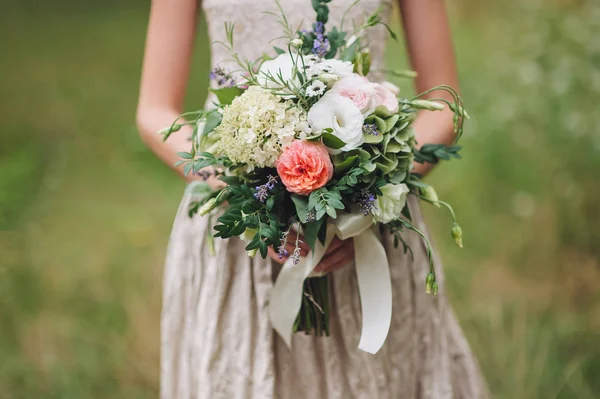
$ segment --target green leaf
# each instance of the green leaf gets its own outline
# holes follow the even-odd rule
[[[344,51],[341,56],[341,60],[343,61],[347,61],[354,62],[357,52],[359,48],[360,44],[358,39],[356,39],[353,43],[346,47]]]
[[[184,176],[190,175],[189,174],[192,169],[193,165],[190,161],[190,163],[187,163],[184,167],[184,171],[183,169]]]
[[[393,115],[385,120],[386,127],[385,132],[386,133],[392,130],[398,120],[399,120],[400,116],[396,114],[397,115]]]
[[[397,157],[393,154],[385,154],[385,156],[380,157],[375,163],[377,167],[377,169],[381,170],[384,174],[387,174],[391,172],[398,166],[398,162]]]
[[[218,126],[219,126],[222,120],[222,115],[218,112],[216,110],[207,114],[205,122],[203,131],[203,135],[211,132]]]
[[[215,94],[216,94],[220,104],[225,105],[229,105],[235,98],[243,93],[243,89],[236,87],[225,87],[227,88],[211,89],[209,90]]]
[[[177,154],[180,158],[187,159],[193,159],[193,155],[191,153],[187,152],[177,152]]]
[[[334,149],[339,149],[343,148],[346,144],[346,143],[337,137],[330,133],[323,133],[321,137],[322,137],[323,144],[329,148]]]
[[[177,161],[174,165],[174,167],[177,167],[186,162],[185,160],[179,160],[181,161]]]
[[[274,205],[275,200],[274,196],[270,196],[267,200],[266,202],[266,206],[267,210],[271,211]]]
[[[259,246],[259,250],[262,257],[262,258],[266,258],[267,256],[268,250],[268,246],[266,242],[264,241],[260,241]]]
[[[301,222],[303,223],[307,220],[308,208],[308,201],[306,197],[305,196],[301,196],[297,194],[292,194],[291,197],[296,209],[296,212]]]
[[[318,220],[302,225],[302,229],[304,237],[304,240],[309,247],[314,251],[319,232],[322,226],[325,221],[324,217],[323,219]]]
[[[327,233],[327,223],[323,223],[320,228],[318,234],[318,238],[322,245],[326,245],[325,244]]]
[[[273,47],[273,48],[275,52],[279,55],[287,53],[286,52],[286,51],[276,46]]]
[[[387,118],[393,115],[388,109],[388,108],[382,105],[378,105],[380,106],[377,106],[374,112],[375,115],[381,118]]]
[[[338,175],[344,174],[346,172],[351,168],[357,164],[358,160],[358,155],[354,155],[348,157],[341,162],[337,163],[334,160],[335,168],[335,174]]]

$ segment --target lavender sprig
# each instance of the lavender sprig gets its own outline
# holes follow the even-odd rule
[[[360,205],[360,209],[364,216],[371,214],[376,205],[376,196],[368,191],[361,191],[357,196],[355,202]]]
[[[278,181],[278,178],[268,174],[268,180],[265,184],[255,187],[256,192],[253,196],[262,203],[263,203],[268,199],[270,191],[274,189],[275,185]]]
[[[316,38],[313,43],[313,47],[312,52],[320,57],[323,57],[330,51],[331,47],[329,40],[322,35],[321,33],[317,33]]]
[[[365,124],[362,129],[364,134],[372,135],[377,136],[379,135],[379,132],[376,124]]]
[[[217,86],[222,88],[227,87],[234,87],[236,84],[235,80],[231,74],[228,71],[221,67],[215,67],[210,73],[210,79],[216,81]]]

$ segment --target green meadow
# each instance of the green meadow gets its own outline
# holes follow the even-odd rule
[[[143,146],[135,129],[134,116],[149,3],[142,0],[90,2],[63,0],[50,3],[0,0],[0,359],[0,399],[157,398],[162,265],[168,234],[184,185]],[[449,234],[450,218],[436,209],[424,208],[446,267],[447,291],[496,398],[591,399],[600,398],[600,122],[600,40],[600,5],[596,0],[505,2],[457,2],[451,11],[463,96],[472,117],[463,140],[463,161],[444,164],[430,176],[440,196],[453,204],[464,231],[465,249],[455,248]],[[208,45],[202,21],[187,105],[191,110],[203,104],[209,68]],[[389,43],[388,67],[407,65],[402,40]],[[409,93],[410,82],[397,82]]]

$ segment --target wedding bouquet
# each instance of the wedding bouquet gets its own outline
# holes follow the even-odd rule
[[[449,86],[438,86],[411,99],[397,97],[398,87],[369,80],[370,64],[369,52],[359,38],[364,30],[379,24],[395,35],[376,12],[349,34],[342,27],[326,29],[329,0],[312,0],[317,17],[310,31],[293,29],[278,3],[280,14],[276,14],[288,43],[285,49],[274,47],[272,56],[253,61],[241,58],[234,50],[233,24],[225,24],[227,41],[218,43],[227,47],[240,70],[231,72],[219,67],[211,73],[218,87],[211,90],[217,98],[212,108],[184,114],[163,132],[165,140],[184,125],[193,126],[190,152],[179,153],[185,174],[217,175],[227,186],[214,191],[207,186],[203,198],[191,205],[190,214],[216,218],[214,237],[226,238],[239,236],[247,242],[246,249],[251,257],[257,254],[265,258],[270,246],[283,258],[289,256],[276,281],[271,295],[270,314],[273,326],[289,344],[292,331],[329,335],[329,276],[313,272],[333,238],[354,238],[355,258],[363,311],[363,334],[359,348],[375,353],[386,338],[391,316],[391,287],[388,264],[382,245],[373,230],[387,231],[405,251],[411,251],[399,233],[409,229],[421,236],[427,245],[431,268],[424,284],[425,291],[434,295],[438,291],[428,238],[412,224],[406,195],[413,195],[434,205],[448,207],[453,218],[452,237],[462,247],[462,232],[449,205],[439,200],[433,188],[412,172],[414,162],[436,163],[442,159],[459,158],[457,146],[426,144],[418,148],[411,125],[420,110],[440,111],[448,106],[454,113],[454,132],[460,137],[464,120],[468,117],[456,92]],[[290,254],[284,248],[291,230],[298,232],[294,251]],[[422,98],[432,91],[447,91],[453,100]],[[299,242],[301,238],[311,249],[309,256],[300,258]],[[412,72],[386,71],[397,76],[414,77]]]

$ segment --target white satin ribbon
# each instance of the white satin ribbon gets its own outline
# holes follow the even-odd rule
[[[372,354],[377,353],[384,343],[390,327],[392,310],[392,292],[389,266],[384,248],[372,229],[373,223],[372,217],[361,214],[341,215],[328,225],[325,245],[317,242],[312,256],[302,258],[298,264],[293,266],[291,258],[284,264],[271,292],[269,307],[269,313],[272,325],[288,346],[291,346],[294,322],[301,307],[304,280],[309,277],[325,253],[327,248],[336,235],[342,240],[354,238],[355,262],[362,309],[362,330],[358,348]]]

